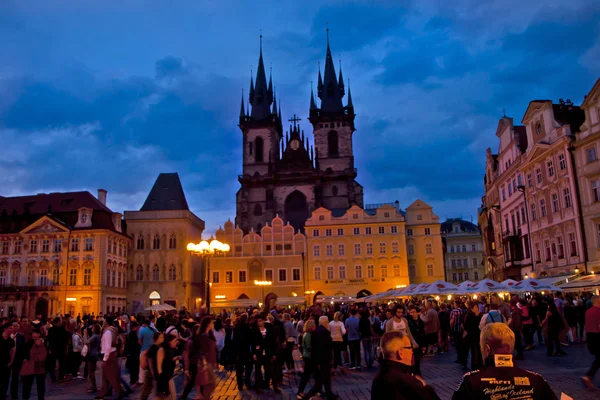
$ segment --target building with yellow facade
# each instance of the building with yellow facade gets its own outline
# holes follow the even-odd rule
[[[252,230],[246,235],[240,227],[235,227],[231,221],[227,221],[216,233],[216,239],[230,246],[230,251],[225,255],[210,259],[211,309],[218,312],[222,307],[227,309],[262,304],[271,307],[276,304],[283,305],[305,304],[304,293],[307,289],[305,278],[307,266],[306,253],[306,238],[301,232],[296,232],[290,224],[284,224],[283,220],[277,216],[258,233]],[[254,282],[271,282],[266,286],[258,285]]]
[[[79,314],[124,311],[126,306],[127,258],[131,239],[123,233],[121,227],[122,215],[111,211],[106,205],[106,190],[99,189],[97,198],[88,192],[54,193],[15,197],[0,197],[0,315],[6,316],[10,314],[47,317],[58,314]]]
[[[417,200],[407,207],[405,214],[406,226],[406,234],[408,265],[410,283],[421,283],[425,282],[429,283],[439,280],[444,280],[444,258],[440,224],[439,217],[433,213],[432,207],[421,200]]]
[[[348,297],[360,297],[409,284],[409,276],[406,252],[405,218],[398,208],[391,204],[364,210],[356,205],[340,214],[323,208],[316,209],[307,221],[305,227],[307,236],[309,272],[307,276],[307,290],[314,293],[315,299],[318,295]]]

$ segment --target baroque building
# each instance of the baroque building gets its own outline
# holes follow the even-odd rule
[[[318,295],[330,296],[363,297],[371,294],[385,291],[391,288],[401,287],[410,283],[406,247],[405,217],[396,203],[375,206],[363,209],[355,205],[346,211],[341,212],[320,208],[314,211],[306,223],[306,232],[308,244],[308,259],[309,271],[306,277],[308,289],[312,295],[314,301]]]
[[[99,189],[97,198],[88,192],[54,193],[15,197],[0,197],[0,315],[6,316],[10,314],[47,317],[58,314],[84,314],[94,312],[110,312],[126,310],[127,258],[131,241],[122,228],[122,215],[111,211],[106,205],[107,191]]]
[[[246,235],[240,227],[234,228],[232,221],[228,221],[216,231],[216,239],[230,245],[230,251],[222,256],[212,258],[210,262],[211,308],[217,312],[220,307],[229,309],[262,303],[269,307],[275,304],[286,305],[303,304],[305,300],[307,266],[306,241],[305,235],[295,231],[289,222],[285,223],[278,215],[270,221],[258,233],[252,230]],[[272,283],[268,286],[257,286],[254,281],[267,281]]]
[[[444,240],[446,281],[457,284],[467,280],[474,281],[478,281],[485,278],[484,259],[481,237],[481,233],[476,225],[470,222],[457,218],[447,220],[441,224],[442,239]]]
[[[478,211],[478,225],[482,234],[482,238],[484,258],[484,266],[486,277],[493,280],[501,280],[504,258],[502,242],[502,232],[499,195],[498,186],[499,166],[497,154],[493,154],[489,147],[486,151],[486,156],[484,182],[484,189],[485,193],[482,199],[482,205]]]
[[[573,151],[577,176],[577,183],[581,216],[584,232],[584,254],[588,263],[587,272],[600,272],[600,163],[597,158],[600,150],[600,80],[599,78],[580,106],[585,114],[585,122],[581,125]]]
[[[533,245],[533,264],[531,276],[559,275],[571,273],[577,268],[584,269],[585,263],[582,226],[579,207],[575,198],[577,194],[575,165],[571,160],[570,148],[576,138],[576,133],[584,120],[584,112],[578,107],[568,101],[555,104],[549,100],[535,100],[530,102],[522,121],[526,128],[528,146],[521,168],[524,178],[525,192],[529,209],[529,219],[531,230],[531,241]]]
[[[335,70],[328,39],[324,75],[318,72],[317,96],[321,100],[318,108],[313,91],[310,96],[309,120],[312,126],[314,146],[310,146],[308,138],[297,124],[300,119],[295,116],[289,120],[294,123],[284,137],[281,110],[278,106],[271,75],[267,84],[263,58],[262,39],[255,83],[251,77],[248,106],[244,107],[244,96],[241,102],[239,124],[243,139],[242,174],[238,177],[241,186],[236,196],[236,213],[235,224],[248,234],[253,228],[256,233],[279,214],[285,223],[289,222],[296,231],[304,229],[304,223],[312,211],[322,207],[329,209],[347,209],[354,205],[363,206],[363,188],[356,181],[357,172],[354,165],[352,138],[355,130],[354,121],[355,117],[351,94],[348,87],[347,105],[343,105],[345,86],[341,69],[338,76]]]
[[[183,307],[189,310],[200,309],[201,299],[205,297],[205,267],[202,259],[191,255],[186,249],[188,242],[200,242],[204,228],[204,222],[190,211],[179,177],[177,173],[161,173],[156,180],[146,200],[139,211],[125,211],[125,220],[132,239],[132,246],[129,257],[127,301],[129,309],[135,314],[156,303],[167,303],[179,309]]]

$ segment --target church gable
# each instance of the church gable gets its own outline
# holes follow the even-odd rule
[[[63,224],[47,216],[44,216],[21,231],[20,234],[36,234],[59,233],[64,233],[69,231]]]

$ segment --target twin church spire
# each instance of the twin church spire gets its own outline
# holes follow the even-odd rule
[[[260,49],[258,66],[255,81],[251,74],[248,106],[245,108],[243,91],[240,110],[240,119],[246,119],[250,118],[255,121],[270,120],[281,126],[281,106],[278,107],[276,96],[273,86],[271,73],[267,82],[262,51],[262,33],[260,39]],[[342,101],[345,94],[345,86],[340,62],[339,78],[336,73],[329,42],[329,34],[327,28],[327,47],[324,74],[322,78],[320,66],[318,73],[317,95],[321,101],[320,109],[317,104],[311,84],[310,112],[329,113],[344,113],[348,108],[353,115],[353,107],[350,89],[348,87],[348,103],[345,108]]]

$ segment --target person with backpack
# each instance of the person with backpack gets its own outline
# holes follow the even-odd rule
[[[479,329],[482,330],[487,324],[496,323],[503,323],[507,324],[507,320],[505,316],[499,311],[499,307],[498,303],[492,302],[490,305],[490,311],[486,314],[481,317],[481,321],[479,325]]]

